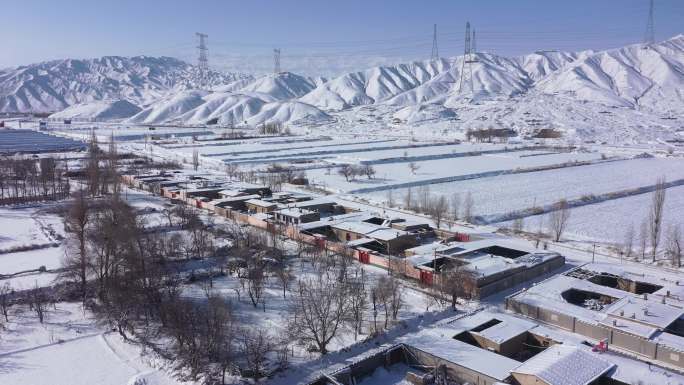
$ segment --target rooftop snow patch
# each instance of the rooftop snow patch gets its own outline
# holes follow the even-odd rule
[[[569,346],[557,344],[550,347],[527,361],[522,365],[511,372],[529,375],[537,377],[549,385],[586,385],[591,383],[598,378],[612,369],[615,365],[602,359],[597,355],[576,346]]]

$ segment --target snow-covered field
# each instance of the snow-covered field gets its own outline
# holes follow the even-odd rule
[[[441,195],[449,198],[457,194],[463,199],[470,192],[473,198],[475,215],[495,217],[512,211],[551,204],[561,199],[571,199],[593,194],[595,195],[656,184],[657,177],[664,176],[668,182],[684,178],[684,159],[646,158],[614,161],[582,166],[527,173],[505,175],[455,182],[434,184],[429,186],[431,194],[437,196]],[[386,192],[372,192],[362,195],[374,201],[386,201],[387,196]],[[400,200],[407,193],[407,189],[393,190],[394,200]]]
[[[638,236],[641,223],[648,218],[648,212],[651,204],[652,194],[647,193],[571,209],[566,238],[584,241],[594,241],[612,243],[624,241],[627,231],[631,226],[634,230],[635,236]],[[665,232],[670,226],[677,225],[684,230],[684,186],[667,188],[663,221]],[[546,224],[549,219],[545,216],[531,216],[524,219],[524,226],[526,230],[534,232],[539,228],[540,219]],[[511,221],[496,224],[503,227],[513,226]]]
[[[43,246],[57,242],[59,237],[63,237],[64,233],[61,218],[56,214],[46,212],[36,207],[0,207],[0,250],[4,250],[27,246]]]
[[[111,385],[175,385],[180,384],[171,374],[160,368],[162,361],[156,359],[148,352],[144,356],[139,346],[125,342],[118,334],[110,332],[102,325],[98,325],[90,313],[77,303],[61,302],[47,309],[46,320],[43,324],[39,323],[35,314],[26,307],[15,306],[11,308],[10,319],[0,337],[0,381],[4,384],[41,385],[47,384],[60,385],[90,385],[94,384]]]
[[[384,190],[405,187],[401,184],[412,183],[416,185],[432,183],[441,178],[458,177],[476,174],[520,169],[579,161],[587,161],[600,159],[601,155],[597,153],[558,153],[550,154],[544,151],[521,151],[514,152],[467,157],[439,159],[415,162],[418,167],[414,175],[409,168],[409,163],[403,162],[374,165],[376,176],[372,179],[361,176],[347,182],[343,176],[337,174],[336,170],[316,169],[306,173],[312,183],[319,184],[332,191],[341,192],[368,192],[374,190]]]

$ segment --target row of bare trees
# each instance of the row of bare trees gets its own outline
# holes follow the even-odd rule
[[[358,176],[365,176],[369,179],[371,179],[375,176],[376,172],[373,166],[369,164],[359,165],[346,164],[338,168],[337,175],[343,176],[347,182],[354,179]]]
[[[650,257],[651,263],[656,263],[659,251],[663,252],[665,259],[669,260],[673,267],[682,267],[683,242],[681,229],[678,225],[674,224],[665,229],[664,222],[667,185],[665,180],[662,176],[657,182],[651,197],[651,203],[649,207],[647,217],[640,223],[638,235],[631,225],[626,231],[624,240],[619,249],[621,257],[645,261]],[[663,235],[665,237],[663,245]]]
[[[429,185],[418,187],[417,191],[410,187],[406,191],[402,198],[402,202],[395,202],[393,190],[388,190],[387,197],[387,203],[391,208],[398,204],[404,209],[429,215],[435,222],[438,229],[445,220],[455,221],[462,220],[467,222],[471,222],[475,220],[474,207],[474,200],[472,195],[469,191],[462,197],[460,193],[455,193],[450,196],[432,194]]]
[[[0,203],[9,204],[38,200],[58,200],[68,195],[70,188],[68,179],[63,176],[68,169],[68,164],[66,160],[61,161],[51,157],[47,157],[38,159],[25,157],[0,157]]]

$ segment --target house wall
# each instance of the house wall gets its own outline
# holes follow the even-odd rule
[[[663,362],[679,367],[684,367],[684,352],[678,351],[662,345],[657,345],[656,352],[656,359]]]
[[[650,340],[631,334],[625,333],[608,326],[589,323],[561,313],[519,302],[513,297],[507,297],[506,302],[506,309],[582,335],[595,340],[606,339],[609,344],[649,359],[655,359],[684,369],[684,352],[679,352]]]
[[[463,382],[467,382],[474,385],[493,385],[500,381],[496,379],[460,365],[456,363],[450,362],[411,346],[407,346],[407,347],[423,365],[432,366],[438,366],[444,364],[447,369],[447,376],[451,379]]]
[[[528,269],[523,269],[514,273],[514,274],[478,288],[479,298],[483,298],[510,288],[535,278],[562,267],[565,265],[565,258],[559,255],[558,257],[549,260],[543,263]]]
[[[520,384],[518,385],[548,385],[548,383],[538,378],[538,377],[526,374],[514,373],[512,373],[513,378]]]

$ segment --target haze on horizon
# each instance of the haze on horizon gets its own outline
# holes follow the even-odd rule
[[[600,50],[643,41],[648,10],[648,0],[607,0],[599,2],[584,0],[565,2],[488,0],[475,3],[440,0],[431,3],[383,0],[368,2],[353,0],[342,3],[318,2],[311,0],[292,2],[269,0],[246,2],[210,0],[200,4],[171,0],[151,0],[144,3],[128,0],[111,3],[98,3],[76,0],[67,3],[42,0],[27,0],[3,5],[3,28],[9,38],[3,42],[4,55],[0,56],[0,68],[15,66],[53,59],[97,57],[107,55],[131,56],[140,55],[176,57],[193,63],[197,57],[195,31],[208,33],[210,67],[216,69],[257,74],[272,71],[272,48],[282,48],[282,69],[305,74],[329,76],[373,66],[428,58],[432,47],[432,25],[438,24],[438,43],[441,56],[461,55],[465,22],[470,21],[477,33],[477,50],[511,56],[542,50]],[[655,40],[663,40],[683,32],[684,2],[677,0],[655,0]]]

